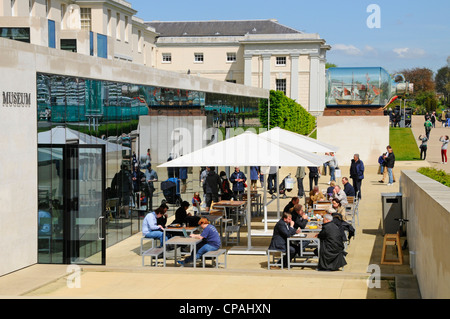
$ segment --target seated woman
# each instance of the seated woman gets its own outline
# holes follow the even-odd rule
[[[346,220],[346,218],[345,207],[342,206],[340,200],[336,198],[333,198],[331,204],[332,205],[328,212],[331,215],[336,214],[340,215],[340,219],[344,221]]]
[[[210,251],[215,251],[219,249],[221,245],[221,240],[220,235],[214,226],[210,225],[208,220],[202,217],[198,223],[203,230],[201,234],[191,234],[190,237],[199,239],[203,239],[197,246],[197,252],[195,258],[199,259],[206,253]],[[192,254],[183,261],[178,261],[179,264],[183,266],[188,263],[192,262],[194,258]]]
[[[309,196],[309,200],[308,204],[311,208],[313,205],[313,204],[320,200],[324,200],[325,198],[325,197],[322,192],[321,193],[318,186],[315,186],[311,192],[310,192]]]

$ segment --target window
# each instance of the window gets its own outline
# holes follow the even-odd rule
[[[276,79],[276,90],[278,91],[282,91],[286,96],[286,79]]]
[[[126,16],[124,17],[125,21],[125,26],[124,33],[125,31],[124,37],[124,41],[127,42],[129,41],[128,34],[129,30],[127,29],[129,29],[128,16]]]
[[[106,58],[108,57],[107,50],[107,36],[101,34],[97,34],[97,56],[102,58]]]
[[[226,82],[232,83],[236,83],[236,80],[226,80]]]
[[[30,28],[0,28],[0,37],[4,38],[23,42],[28,43],[30,43]]]
[[[94,56],[94,34],[91,30],[90,35],[90,56]]]
[[[111,10],[108,9],[107,12],[107,35],[110,36],[111,36],[112,32],[112,28],[111,21],[112,15]]]
[[[16,16],[15,4],[15,0],[11,0],[11,14],[12,16]]]
[[[33,9],[35,0],[29,0],[29,15],[32,16]]]
[[[232,53],[227,53],[227,62],[236,62],[236,53],[234,52],[230,52]]]
[[[63,50],[73,52],[77,52],[77,40],[75,39],[61,39],[60,41],[61,47],[60,45],[61,50]]]
[[[51,0],[46,0],[45,2],[46,16],[48,17],[50,13],[51,5]]]
[[[92,31],[91,28],[91,8],[80,8],[80,13],[81,29],[87,31]]]
[[[55,25],[55,21],[51,20],[48,20],[48,46],[51,48],[56,48],[56,34]]]
[[[286,64],[286,57],[276,57],[276,65],[279,66],[285,66]]]
[[[204,57],[203,53],[194,53],[194,62],[197,63],[203,63],[204,61]]]
[[[162,53],[162,62],[165,63],[171,63],[172,61],[171,53]]]
[[[121,36],[120,23],[120,13],[117,13],[116,16],[116,38],[117,40],[121,40]]]

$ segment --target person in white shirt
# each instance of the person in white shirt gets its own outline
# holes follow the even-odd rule
[[[347,206],[348,204],[347,196],[345,192],[341,189],[339,185],[336,185],[334,189],[333,198],[335,198],[339,199],[340,202],[343,207]]]

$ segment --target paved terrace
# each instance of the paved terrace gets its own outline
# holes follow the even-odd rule
[[[107,249],[107,257],[106,266],[82,266],[81,288],[67,288],[67,265],[34,265],[0,278],[0,298],[98,298],[199,299],[281,299],[287,298],[336,299],[375,299],[418,298],[417,289],[409,264],[408,250],[404,251],[404,264],[400,266],[380,265],[383,238],[381,228],[382,208],[381,193],[399,191],[397,182],[392,186],[378,183],[379,177],[376,166],[368,166],[362,186],[362,198],[359,209],[359,227],[356,223],[356,235],[348,247],[347,264],[343,271],[333,272],[320,272],[310,268],[295,267],[290,270],[267,270],[267,256],[229,255],[227,259],[228,269],[176,267],[169,261],[166,268],[142,267],[139,255],[141,232]],[[434,166],[448,170],[448,165],[440,165],[440,143],[436,143],[433,139],[448,133],[450,129],[441,128],[439,123],[431,134],[432,139],[429,144],[428,161],[397,162],[394,172],[397,179],[403,169],[416,169],[422,166]],[[369,265],[379,265],[381,272],[380,288],[368,288]],[[416,137],[423,132],[423,117],[413,117],[413,131]],[[252,245],[268,247],[271,238],[252,238]],[[279,200],[281,209],[297,193],[295,187],[286,199]],[[264,228],[260,217],[252,220],[252,229]],[[319,181],[319,188],[325,189],[330,176],[322,176]],[[290,171],[294,176],[295,168],[282,168],[279,176],[284,178]],[[247,235],[245,227],[241,233],[241,245],[247,245]],[[276,200],[269,204],[269,211],[274,212],[276,208]],[[343,177],[348,175],[349,167],[341,166]],[[305,179],[304,185],[308,188],[309,182]],[[196,292],[192,294],[192,287],[196,287]]]

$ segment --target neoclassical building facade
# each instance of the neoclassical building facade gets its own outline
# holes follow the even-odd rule
[[[275,19],[264,20],[216,21],[166,22],[146,22],[146,25],[152,27],[158,34],[156,41],[156,68],[183,73],[195,74],[204,77],[242,84],[255,87],[282,91],[289,97],[297,101],[309,111],[316,115],[320,115],[325,108],[325,74],[326,54],[330,47],[318,34],[307,34],[279,24]]]

